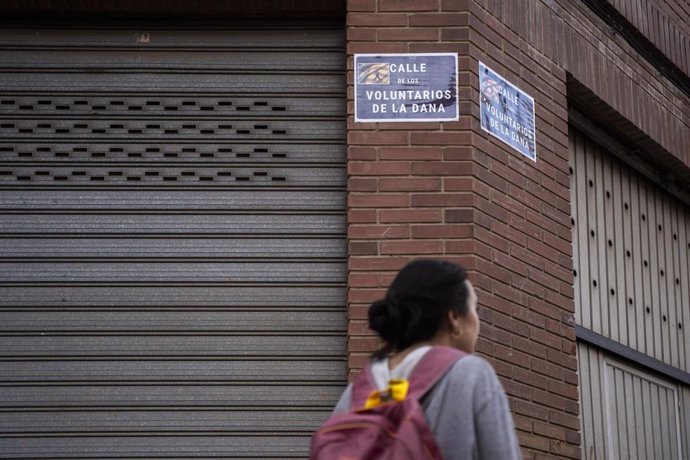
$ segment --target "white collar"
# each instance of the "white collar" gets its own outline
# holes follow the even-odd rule
[[[376,388],[382,390],[386,388],[391,379],[408,379],[414,368],[421,359],[433,346],[426,345],[418,348],[409,353],[393,370],[389,369],[389,362],[388,358],[372,363],[371,372]]]

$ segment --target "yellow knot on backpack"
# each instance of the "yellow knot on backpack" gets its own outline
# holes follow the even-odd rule
[[[365,409],[370,409],[394,401],[398,402],[404,400],[407,395],[409,388],[409,381],[405,379],[391,379],[385,389],[372,392],[367,399],[365,405]]]

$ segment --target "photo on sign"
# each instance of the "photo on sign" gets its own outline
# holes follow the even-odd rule
[[[479,67],[480,99],[480,116],[482,129],[510,146],[531,160],[536,162],[536,138],[535,105],[533,98],[480,62]]]
[[[369,84],[390,84],[390,67],[389,63],[360,63],[358,69],[358,83],[366,85]]]

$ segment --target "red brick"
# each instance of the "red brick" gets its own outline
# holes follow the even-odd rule
[[[399,238],[409,238],[411,234],[411,230],[409,226],[405,225],[351,225],[348,229],[348,237],[352,239],[381,239],[388,238],[392,239]]]
[[[412,224],[412,238],[466,238],[472,236],[472,224],[431,224],[427,225],[421,224]]]
[[[469,28],[467,27],[450,28],[446,27],[446,28],[441,29],[441,41],[465,41],[469,40]]]
[[[565,401],[563,397],[535,388],[532,388],[532,400],[557,409],[564,410],[565,408]]]
[[[443,190],[448,192],[455,191],[472,191],[472,187],[476,181],[470,177],[443,177]]]
[[[371,336],[375,333],[369,329],[368,325],[368,321],[362,320],[351,320],[348,325],[348,335],[357,335],[361,336],[364,335]]]
[[[409,44],[409,51],[412,53],[431,53],[454,52],[460,55],[465,55],[469,54],[470,42],[450,42],[452,43],[444,42],[413,42]],[[466,115],[472,113],[466,110],[463,110],[463,105],[462,98],[459,104],[459,113]]]
[[[510,250],[510,244],[507,240],[497,233],[478,226],[474,228],[475,230],[474,236],[479,240],[494,248],[496,251],[500,251],[506,253]]]
[[[441,9],[445,11],[468,11],[469,7],[473,0],[441,0]]]
[[[542,390],[548,390],[548,385],[546,379],[543,377],[521,368],[515,368],[514,373],[514,378],[515,380],[528,385],[534,388],[538,388]]]
[[[406,194],[363,194],[350,194],[348,198],[348,204],[352,207],[367,207],[371,208],[392,207],[407,207],[410,203],[410,196]]]
[[[450,26],[469,26],[469,13],[416,13],[410,15],[409,22],[410,26],[431,26],[435,27]]]
[[[379,180],[379,189],[382,191],[440,191],[442,187],[442,182],[440,178],[425,178],[414,177],[410,178],[388,178]]]
[[[398,240],[394,241],[385,241],[381,242],[381,254],[407,254],[411,255],[426,254],[440,254],[443,250],[443,243],[440,241],[417,241],[419,240],[401,241]]]
[[[445,250],[446,254],[471,254],[475,252],[475,241],[471,239],[469,240],[455,240],[451,241],[447,240],[445,242]]]
[[[378,179],[374,178],[349,178],[348,181],[348,190],[352,192],[363,192],[367,191],[374,192],[378,190]]]
[[[351,241],[348,245],[348,254],[353,255],[376,255],[378,252],[378,243],[374,241],[358,242],[360,241]]]
[[[368,53],[380,54],[395,53],[403,53],[408,51],[408,46],[406,43],[396,42],[360,42],[350,41],[347,46],[347,54]]]
[[[441,222],[442,218],[441,211],[436,209],[419,209],[412,208],[408,209],[404,209],[380,210],[379,217],[381,223],[431,222]]]
[[[550,449],[550,439],[542,436],[538,436],[533,434],[529,434],[521,432],[519,435],[519,441],[522,446],[534,449],[542,450],[548,452]]]
[[[381,160],[440,160],[442,156],[440,148],[434,147],[399,147],[395,148],[389,147],[382,147],[380,150],[380,156]]]
[[[569,428],[572,430],[580,430],[580,419],[573,415],[564,414],[563,412],[559,412],[554,410],[549,410],[549,422]]]
[[[565,429],[561,427],[556,426],[537,421],[533,422],[533,427],[535,434],[542,435],[554,439],[565,440]]]
[[[407,263],[411,260],[409,257],[349,257],[349,263],[350,269],[356,271],[395,271],[399,270]]]
[[[444,211],[444,221],[448,223],[470,223],[474,221],[474,209],[468,208],[462,208],[460,209],[448,209]]]
[[[377,214],[376,210],[370,209],[350,209],[348,212],[348,223],[377,223]]]
[[[378,32],[378,39],[382,41],[437,41],[439,38],[439,33],[438,29],[426,28],[419,28],[415,29],[413,28],[403,29],[398,28],[394,29],[380,29]]]
[[[474,196],[470,193],[434,193],[432,194],[412,194],[411,199],[411,205],[414,207],[461,207],[473,205]]]
[[[350,273],[348,276],[348,285],[350,288],[367,287],[380,287],[380,279],[378,275],[369,273]]]
[[[530,327],[530,339],[536,342],[541,343],[552,348],[559,350],[561,349],[562,342],[560,336],[553,334],[541,329],[534,327]]]
[[[535,419],[548,420],[549,416],[549,410],[543,406],[542,406],[530,401],[518,401],[513,401],[513,406],[516,413],[525,415]]]
[[[531,392],[529,386],[516,382],[516,381],[504,379],[501,381],[507,394],[512,397],[525,399],[530,397]]]
[[[517,336],[512,336],[512,346],[517,349],[526,353],[543,359],[547,357],[547,352],[546,348],[542,345],[532,342],[524,338]]]
[[[356,28],[349,28],[347,32],[347,37],[348,41],[362,41],[371,42],[377,40],[377,33],[378,29],[374,28],[367,28],[360,27]]]
[[[387,132],[383,133],[379,132],[364,132],[358,131],[352,132],[352,131],[348,133],[348,144],[353,145],[398,145],[407,144],[408,138],[407,132]]]
[[[473,156],[474,149],[470,146],[463,146],[461,147],[447,147],[443,149],[443,159],[447,161],[463,161],[472,160],[474,155]]]
[[[581,435],[579,432],[570,430],[565,430],[566,438],[566,442],[573,444],[580,445],[581,443]]]
[[[548,356],[548,360],[555,363],[563,366],[572,370],[577,370],[577,361],[574,356],[568,355],[560,351],[558,351],[551,349],[547,349]]]
[[[361,11],[374,12],[376,9],[376,0],[347,0],[347,12],[357,11]]]
[[[358,147],[352,146],[348,148],[348,161],[357,160],[376,160],[377,156],[376,149],[371,147]]]
[[[380,12],[398,12],[421,11],[437,11],[439,8],[439,0],[379,0],[378,6]],[[401,40],[405,40],[403,37]]]
[[[512,349],[508,347],[502,346],[497,344],[495,348],[497,358],[511,363],[517,366],[521,366],[529,369],[530,357],[526,354]]]
[[[348,293],[348,299],[350,302],[363,303],[370,303],[382,298],[385,296],[386,290],[384,289],[350,289]]]
[[[412,132],[410,135],[410,140],[413,145],[439,145],[443,146],[452,145],[466,145],[470,143],[471,137],[471,133],[461,132]]]
[[[529,418],[524,416],[515,414],[513,412],[512,416],[515,426],[516,430],[528,431],[526,432],[532,431],[532,425],[533,421]]]
[[[543,360],[543,359],[532,358],[531,360],[530,367],[533,371],[548,377],[559,379],[563,376],[565,372],[563,368],[556,365]]]
[[[409,175],[410,164],[407,162],[363,162],[350,161],[348,164],[348,173],[352,175],[374,175],[378,176],[395,175]]]
[[[493,262],[499,266],[504,267],[508,270],[523,277],[527,277],[527,272],[526,268],[524,264],[507,255],[498,251],[494,251]]]
[[[378,339],[374,337],[369,337],[351,336],[348,341],[348,349],[354,352],[364,352],[374,350],[378,347],[380,343]]]
[[[348,27],[360,26],[369,27],[407,26],[408,21],[407,14],[399,14],[391,13],[387,14],[365,13],[353,13],[349,12],[346,21]]]
[[[472,173],[472,164],[468,162],[413,162],[411,165],[411,174],[416,175],[432,175],[436,176],[457,175],[468,175]]]
[[[486,339],[490,340],[494,343],[499,344],[509,345],[510,343],[511,337],[510,333],[496,328],[491,325],[487,324],[483,324],[480,329],[480,335]]]
[[[578,400],[578,389],[576,385],[572,385],[551,380],[549,382],[549,388],[548,388],[550,392],[557,393],[567,398],[574,400]]]
[[[526,324],[507,315],[496,312],[494,320],[494,325],[499,328],[507,330],[515,334],[525,337],[529,337],[529,326]]]
[[[551,440],[551,452],[555,454],[576,459],[579,459],[581,456],[581,452],[580,447],[576,445],[572,445],[562,441],[558,440]]]
[[[511,280],[511,274],[506,270],[502,268],[483,260],[478,263],[478,267],[482,273],[489,277],[493,280],[505,284],[509,284]]]

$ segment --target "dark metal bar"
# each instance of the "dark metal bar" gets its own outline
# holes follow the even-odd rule
[[[619,343],[583,327],[579,325],[575,325],[576,336],[578,340],[589,344],[595,346],[619,357],[645,367],[672,379],[690,386],[690,373],[686,372]]]

